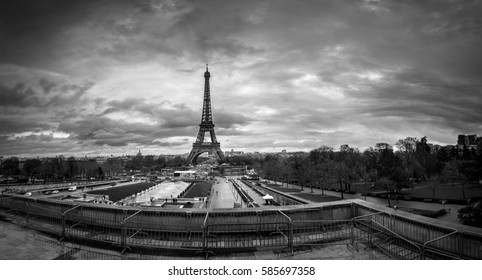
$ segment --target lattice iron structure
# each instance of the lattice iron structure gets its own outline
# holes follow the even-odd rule
[[[205,82],[204,91],[203,108],[202,117],[198,134],[196,140],[190,153],[188,159],[188,164],[195,164],[198,157],[202,154],[206,152],[212,152],[216,154],[220,160],[224,160],[224,155],[220,147],[220,144],[217,140],[214,129],[215,126],[212,119],[211,101],[210,94],[210,85],[209,80],[211,76],[208,70],[208,66],[206,64],[206,71],[204,74]],[[211,142],[204,142],[205,134],[208,132],[210,135]]]

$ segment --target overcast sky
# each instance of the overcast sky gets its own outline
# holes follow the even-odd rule
[[[343,144],[364,149],[379,142],[393,143],[402,138],[427,136],[429,142],[440,144],[455,144],[458,134],[482,134],[482,1],[382,1],[371,0],[361,1],[291,1],[287,0],[255,1],[200,0],[186,1],[127,0],[121,1],[10,0],[0,3],[0,156],[88,155],[135,154],[140,149],[143,154],[180,154],[190,152],[201,122],[205,64],[209,63],[212,108],[216,134],[223,150],[261,151],[307,151],[325,145],[337,148]]]

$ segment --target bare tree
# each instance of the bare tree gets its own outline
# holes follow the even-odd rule
[[[377,188],[379,188],[386,191],[388,194],[387,196],[389,207],[391,207],[391,202],[390,198],[392,193],[396,190],[396,186],[394,182],[388,178],[386,177],[382,177],[378,179],[376,183]]]
[[[405,139],[401,139],[397,141],[396,145],[398,149],[403,156],[404,163],[408,173],[409,173],[410,177],[411,185],[413,188],[413,181],[415,170],[417,166],[417,162],[415,156],[416,148],[418,140],[418,139],[414,137],[406,137]]]
[[[435,192],[437,188],[440,181],[440,176],[438,174],[434,174],[428,177],[429,185],[429,186],[432,191],[433,198],[435,198]]]
[[[458,169],[459,162],[457,161],[459,160],[452,160],[448,162],[447,162],[442,170],[442,174],[443,178],[450,181],[453,188],[454,187],[455,180],[456,181],[460,179],[460,175],[461,175]]]

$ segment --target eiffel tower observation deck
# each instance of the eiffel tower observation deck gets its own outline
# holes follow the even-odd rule
[[[208,66],[206,64],[206,71],[204,74],[205,82],[204,91],[203,106],[202,117],[201,122],[199,126],[200,128],[195,143],[193,143],[193,147],[188,157],[188,164],[195,164],[199,156],[204,153],[215,153],[220,160],[224,160],[224,155],[220,148],[220,144],[217,140],[214,129],[215,126],[212,119],[212,114],[210,92],[210,85],[209,80],[211,76],[208,70]],[[205,142],[206,133],[209,133],[211,142]]]

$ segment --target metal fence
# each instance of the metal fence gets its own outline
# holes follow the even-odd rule
[[[378,211],[359,204],[354,204],[356,209],[355,211],[357,216],[368,215],[373,215],[372,221],[376,223],[373,227],[384,227],[385,229],[395,233],[402,238],[415,244],[420,247],[421,258],[426,259],[482,259],[482,235],[477,233],[462,231],[441,225],[433,224],[402,216],[389,214],[384,212],[378,212],[376,216],[372,214]]]
[[[386,213],[375,213],[353,218],[354,227],[364,233],[364,238],[366,239],[367,243],[383,252],[392,258],[397,259],[422,259],[423,257],[422,247],[386,227],[380,223],[376,221],[377,218],[385,216]]]
[[[482,259],[482,236],[474,233],[464,232],[394,215],[350,202],[332,204],[324,206],[315,205],[311,207],[305,206],[300,208],[286,207],[281,210],[253,208],[227,211],[191,211],[167,210],[161,211],[142,208],[70,203],[62,201],[44,200],[13,196],[0,196],[0,206],[21,215],[26,226],[58,236],[62,240],[78,240],[98,244],[108,245],[121,251],[151,249],[166,249],[208,255],[215,252],[234,252],[276,248],[285,249],[292,252],[297,246],[316,246],[326,244],[351,244],[364,243],[394,259]],[[349,212],[349,218],[337,219],[336,217],[347,217]]]

